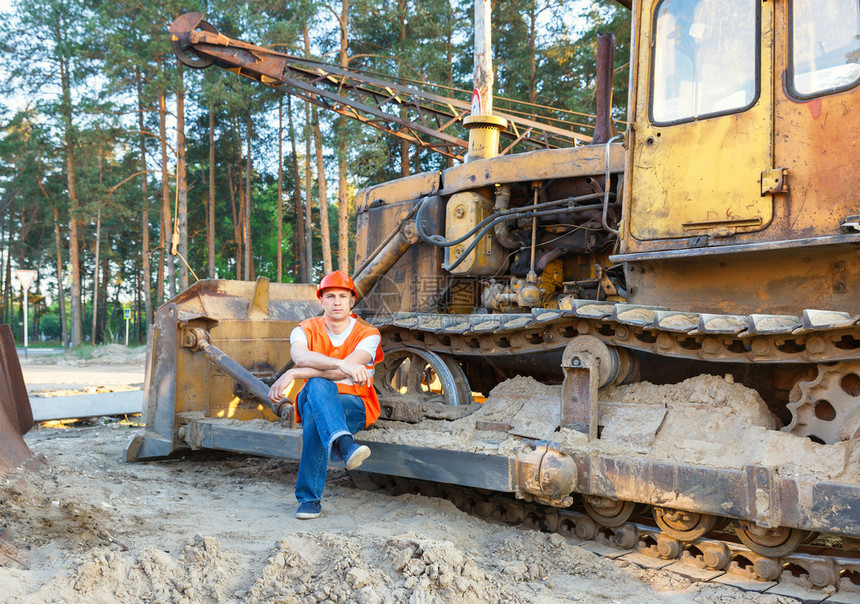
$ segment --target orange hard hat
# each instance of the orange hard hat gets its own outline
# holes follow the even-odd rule
[[[320,298],[324,289],[331,288],[340,288],[350,290],[357,298],[357,291],[354,283],[350,277],[344,272],[339,270],[335,270],[324,277],[321,281],[317,290],[317,297]]]

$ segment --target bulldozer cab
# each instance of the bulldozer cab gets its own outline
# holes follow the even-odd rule
[[[859,117],[847,108],[856,105],[860,80],[860,7],[852,0],[822,3],[805,0],[788,3],[758,2],[754,0],[642,0],[639,7],[635,43],[635,83],[630,107],[633,126],[628,164],[628,249],[673,249],[742,242],[787,240],[839,234],[846,217],[857,213],[856,182],[851,164],[860,149],[852,134]]]
[[[860,152],[860,142],[855,134],[860,121],[860,8],[855,0],[772,2],[748,0],[640,0],[634,7],[631,91],[620,252],[609,259],[624,264],[629,299],[641,304],[664,305],[674,309],[732,313],[798,313],[805,308],[834,308],[853,312],[858,293],[855,287],[858,198],[860,183],[854,164]]]

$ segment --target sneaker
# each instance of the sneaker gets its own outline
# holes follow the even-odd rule
[[[319,501],[312,501],[308,502],[300,503],[296,513],[296,519],[314,519],[320,516],[321,510],[321,505]]]
[[[359,445],[354,443],[349,449],[345,457],[347,470],[353,470],[359,467],[371,454],[371,450],[365,445]]]

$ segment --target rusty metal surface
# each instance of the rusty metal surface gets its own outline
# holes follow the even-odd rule
[[[16,468],[33,456],[22,437],[35,425],[11,329],[8,325],[0,325],[0,475],[5,470]]]
[[[562,389],[561,414],[561,425],[578,431],[587,435],[589,440],[597,439],[598,419],[598,382],[599,362],[593,355],[585,351],[570,354],[569,347],[576,344],[575,340],[566,347],[562,363],[564,378]]]
[[[462,191],[498,184],[522,182],[543,181],[555,179],[603,175],[606,169],[605,148],[601,146],[581,146],[576,148],[540,150],[525,154],[509,155],[476,161],[447,169],[442,174],[442,193],[447,195]],[[625,151],[619,146],[611,146],[610,151],[610,171],[614,174],[624,171]]]
[[[568,507],[574,503],[571,495],[577,483],[577,467],[573,458],[566,449],[560,448],[552,443],[540,442],[525,445],[516,453],[516,462],[512,469],[513,486],[516,497],[556,507]]]
[[[372,207],[379,205],[392,205],[407,201],[415,200],[427,196],[437,194],[441,185],[441,172],[434,171],[413,175],[372,186],[357,192],[355,198],[356,212],[360,215]]]
[[[456,275],[475,275],[490,276],[500,274],[506,267],[510,252],[501,246],[495,237],[481,237],[473,250],[462,256],[468,247],[477,237],[473,235],[447,250],[446,264],[450,266],[450,273]],[[475,230],[482,222],[493,214],[493,200],[484,192],[469,191],[454,194],[446,202],[445,239],[450,241],[459,239],[470,231]]]
[[[763,527],[789,527],[849,535],[860,535],[860,517],[855,513],[860,500],[860,486],[829,482],[801,483],[790,477],[782,477],[775,471],[759,466],[748,466],[743,469],[725,469],[681,463],[652,462],[645,459],[604,456],[575,456],[579,474],[577,492],[626,501],[638,501],[692,511],[749,520]]]
[[[846,216],[857,213],[857,192],[860,187],[860,174],[856,169],[856,159],[860,154],[860,141],[855,134],[860,126],[860,88],[856,87],[832,94],[824,94],[813,99],[796,99],[787,89],[783,77],[774,79],[775,118],[774,135],[774,166],[787,168],[788,174],[788,194],[785,202],[778,205],[778,219],[775,229],[784,237],[789,238],[840,233],[839,225]],[[787,41],[789,37],[789,19],[790,3],[775,3],[776,17],[775,35],[778,40]],[[790,68],[790,45],[784,42],[779,45],[775,58],[775,70],[777,74],[787,73]]]
[[[391,236],[372,253],[355,276],[354,280],[359,300],[372,290],[376,284],[392,267],[416,242],[418,238],[414,220],[404,223],[393,232]]]
[[[441,289],[449,282],[441,268],[443,253],[441,249],[421,242],[406,248],[390,269],[378,278],[373,288],[357,308],[366,314],[381,317],[390,317],[392,313],[415,310],[420,311],[437,311]],[[385,237],[415,207],[417,200],[391,205],[380,205],[359,216],[359,235],[356,248],[373,250]],[[430,199],[425,212],[425,230],[440,235],[444,219],[445,204],[442,198],[435,197]],[[417,282],[421,287],[417,290],[412,285]]]
[[[552,442],[534,442],[519,456],[488,455],[372,441],[373,454],[367,471],[489,489],[502,493],[521,492],[561,504],[571,492],[626,501],[633,501],[753,521],[762,526],[785,526],[845,535],[860,535],[860,517],[855,513],[860,501],[860,486],[832,482],[802,483],[763,467],[749,466],[742,469],[726,469],[685,463],[652,462],[646,459],[577,452],[575,447],[563,448]],[[182,419],[189,426],[195,448],[209,448],[298,459],[299,447],[295,430],[264,428],[245,422],[228,422],[187,413]],[[541,469],[548,454],[554,463]],[[575,462],[575,468],[570,467],[567,460]]]
[[[811,308],[860,314],[860,256],[857,252],[857,235],[844,235],[854,241],[796,249],[746,251],[727,255],[697,255],[698,250],[688,249],[685,256],[650,260],[625,264],[629,300],[640,305],[660,305],[676,311],[709,312],[729,314],[778,314],[799,315],[803,309]]]
[[[591,144],[597,145],[605,143],[616,133],[612,119],[612,89],[614,70],[615,39],[613,34],[597,34],[597,56],[595,90],[596,104],[597,108],[595,126]]]
[[[661,249],[667,239],[703,236],[721,239],[741,233],[766,229],[773,217],[773,201],[770,196],[761,196],[761,172],[773,168],[771,140],[773,127],[772,78],[772,40],[773,3],[760,3],[762,31],[759,72],[750,74],[754,78],[760,74],[764,78],[754,105],[748,109],[701,119],[690,119],[682,123],[656,124],[651,121],[652,82],[650,73],[656,36],[652,29],[654,13],[662,7],[661,3],[651,2],[640,17],[640,30],[634,35],[635,61],[639,67],[637,80],[630,84],[637,88],[636,103],[631,107],[634,136],[632,143],[631,184],[624,217],[627,251],[648,248]],[[714,16],[701,4],[702,19]],[[750,20],[756,20],[755,9],[751,9]],[[706,32],[717,32],[715,23]],[[667,43],[663,49],[678,48]]]

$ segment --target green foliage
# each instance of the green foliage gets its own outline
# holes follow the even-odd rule
[[[6,283],[6,268],[36,268],[40,274],[29,293],[46,298],[39,313],[40,330],[51,337],[60,337],[59,295],[70,310],[69,226],[70,222],[69,167],[75,169],[84,333],[88,335],[92,309],[98,215],[100,282],[98,333],[105,338],[123,333],[122,302],[135,309],[135,340],[144,340],[145,300],[160,306],[155,289],[161,259],[160,236],[169,242],[172,228],[162,233],[162,167],[167,175],[168,224],[175,222],[175,123],[177,63],[170,44],[169,25],[178,14],[199,9],[221,33],[305,57],[304,32],[308,32],[311,58],[337,63],[341,1],[331,0],[235,2],[231,0],[191,1],[16,0],[9,18],[0,23],[0,47],[3,51],[0,118],[0,321],[14,319],[18,282]],[[282,253],[285,281],[298,281],[300,272],[293,158],[297,159],[302,199],[312,203],[314,273],[323,271],[318,204],[329,204],[329,233],[337,234],[337,164],[346,161],[349,198],[359,189],[409,173],[447,168],[447,159],[427,151],[410,151],[410,166],[401,166],[401,141],[321,108],[319,113],[325,151],[328,199],[319,200],[315,157],[306,158],[306,141],[312,135],[304,102],[292,100],[296,149],[292,148],[285,109],[282,157],[278,157],[277,91],[216,68],[200,71],[183,68],[187,153],[189,263],[201,278],[207,275],[209,176],[213,173],[215,268],[218,278],[236,278],[242,259],[240,189],[245,186],[248,128],[251,136],[251,238],[256,274],[277,277],[277,253]],[[506,99],[535,102],[563,110],[594,112],[595,40],[598,32],[614,32],[616,39],[615,112],[623,118],[626,99],[630,12],[607,0],[506,0],[493,5],[497,108],[514,107]],[[348,25],[348,68],[466,100],[472,87],[472,0],[351,0]],[[165,96],[167,140],[160,140],[159,100]],[[151,289],[144,292],[143,257],[151,259]],[[283,197],[277,198],[277,164],[283,163]],[[283,241],[277,239],[278,204],[283,204]],[[354,208],[351,204],[349,247],[354,250]],[[214,162],[210,157],[210,111],[213,117]],[[150,249],[142,249],[142,232],[150,236]],[[58,252],[55,236],[55,211],[61,239]],[[58,261],[66,274],[57,282]],[[308,170],[312,189],[304,190]],[[162,166],[162,141],[168,156]]]

